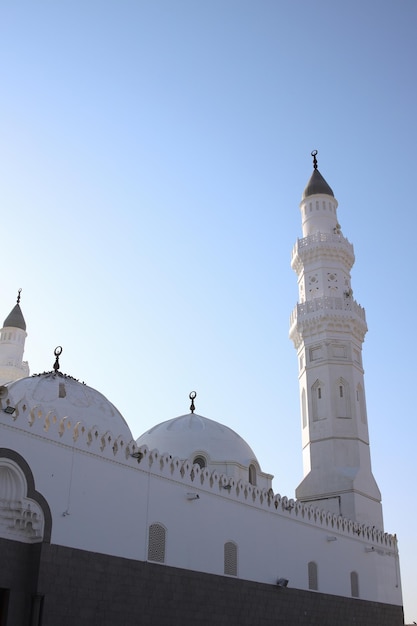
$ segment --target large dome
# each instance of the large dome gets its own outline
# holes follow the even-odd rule
[[[254,462],[259,465],[253,450],[236,432],[224,425],[194,413],[190,413],[164,422],[155,426],[140,436],[137,440],[138,447],[145,445],[150,449],[156,449],[161,453],[168,453],[183,460],[192,459],[200,454],[207,456],[211,462],[234,463],[247,467]]]
[[[7,384],[7,395],[5,399],[9,405],[17,408],[25,404],[29,410],[35,407],[39,407],[45,416],[50,410],[60,419],[67,416],[76,421],[81,421],[88,427],[97,426],[102,433],[109,431],[117,438],[120,434],[127,443],[133,439],[132,434],[126,422],[121,414],[111,402],[101,393],[69,376],[58,372],[51,372],[26,378]]]

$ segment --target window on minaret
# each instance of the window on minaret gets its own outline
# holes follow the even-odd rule
[[[305,389],[302,390],[301,400],[302,418],[302,423],[304,429],[307,425],[307,413],[306,400],[306,396]]]
[[[367,424],[366,409],[364,394],[362,386],[359,383],[356,390],[356,396],[358,408],[358,412],[360,416],[362,423]]]
[[[350,418],[351,416],[350,404],[349,391],[349,386],[347,382],[343,378],[339,378],[336,395],[336,402],[337,404],[336,409],[336,413],[337,417],[342,418]]]
[[[325,412],[324,404],[322,401],[324,398],[324,386],[322,382],[318,380],[316,380],[311,389],[312,407],[312,417],[313,421],[317,421],[325,417],[324,410]]]

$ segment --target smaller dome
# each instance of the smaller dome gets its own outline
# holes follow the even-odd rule
[[[305,188],[302,196],[302,200],[310,196],[317,194],[322,194],[329,195],[333,197],[335,196],[331,188],[318,170],[319,169],[314,169],[312,174]]]
[[[168,453],[183,460],[191,458],[197,453],[204,452],[208,454],[212,462],[227,462],[238,463],[246,468],[253,462],[258,463],[255,454],[248,444],[234,431],[225,425],[196,414],[190,413],[164,422],[155,426],[140,436],[137,440],[137,446],[147,445],[149,449],[157,449],[161,453]]]
[[[25,331],[26,329],[26,324],[19,304],[16,304],[5,320],[3,324],[3,328],[10,327],[18,328]]]

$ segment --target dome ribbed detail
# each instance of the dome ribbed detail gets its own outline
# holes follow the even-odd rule
[[[16,304],[12,310],[3,323],[3,327],[12,327],[21,329],[26,331],[26,323],[24,318],[19,304]]]
[[[235,431],[224,425],[199,415],[191,413],[164,422],[153,427],[138,438],[136,442],[138,446],[146,445],[151,449],[157,448],[160,453],[169,453],[183,460],[194,457],[197,452],[206,452],[212,461],[233,462],[238,463],[245,467],[254,461],[258,463],[254,453],[250,447]]]
[[[302,196],[302,200],[310,196],[317,194],[322,194],[329,195],[333,197],[335,196],[331,188],[318,170],[319,169],[314,169],[314,170],[305,188]]]
[[[51,412],[59,420],[65,417],[69,417],[74,425],[79,420],[88,428],[96,427],[100,435],[110,432],[115,437],[121,436],[126,444],[133,440],[130,429],[121,413],[106,397],[96,390],[65,374],[58,372],[49,372],[18,380],[8,384],[8,397],[12,406],[26,405],[29,413],[32,409],[41,410],[45,417]]]

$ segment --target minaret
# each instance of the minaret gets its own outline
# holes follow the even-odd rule
[[[350,271],[355,260],[352,244],[343,236],[337,217],[338,204],[331,189],[317,168],[317,151],[312,151],[314,171],[305,188],[300,206],[303,238],[298,240],[293,250],[291,265],[298,277],[299,301],[291,316],[290,335],[298,354],[304,477],[296,491],[297,500],[310,502],[361,523],[366,523],[383,529],[381,495],[372,473],[371,466],[362,358],[362,346],[367,329],[365,311],[353,298]]]
[[[20,306],[20,297],[21,289],[19,289],[16,304],[5,320],[2,328],[0,332],[0,385],[29,376],[29,370],[28,363],[23,361],[23,357],[26,335],[26,324]]]

